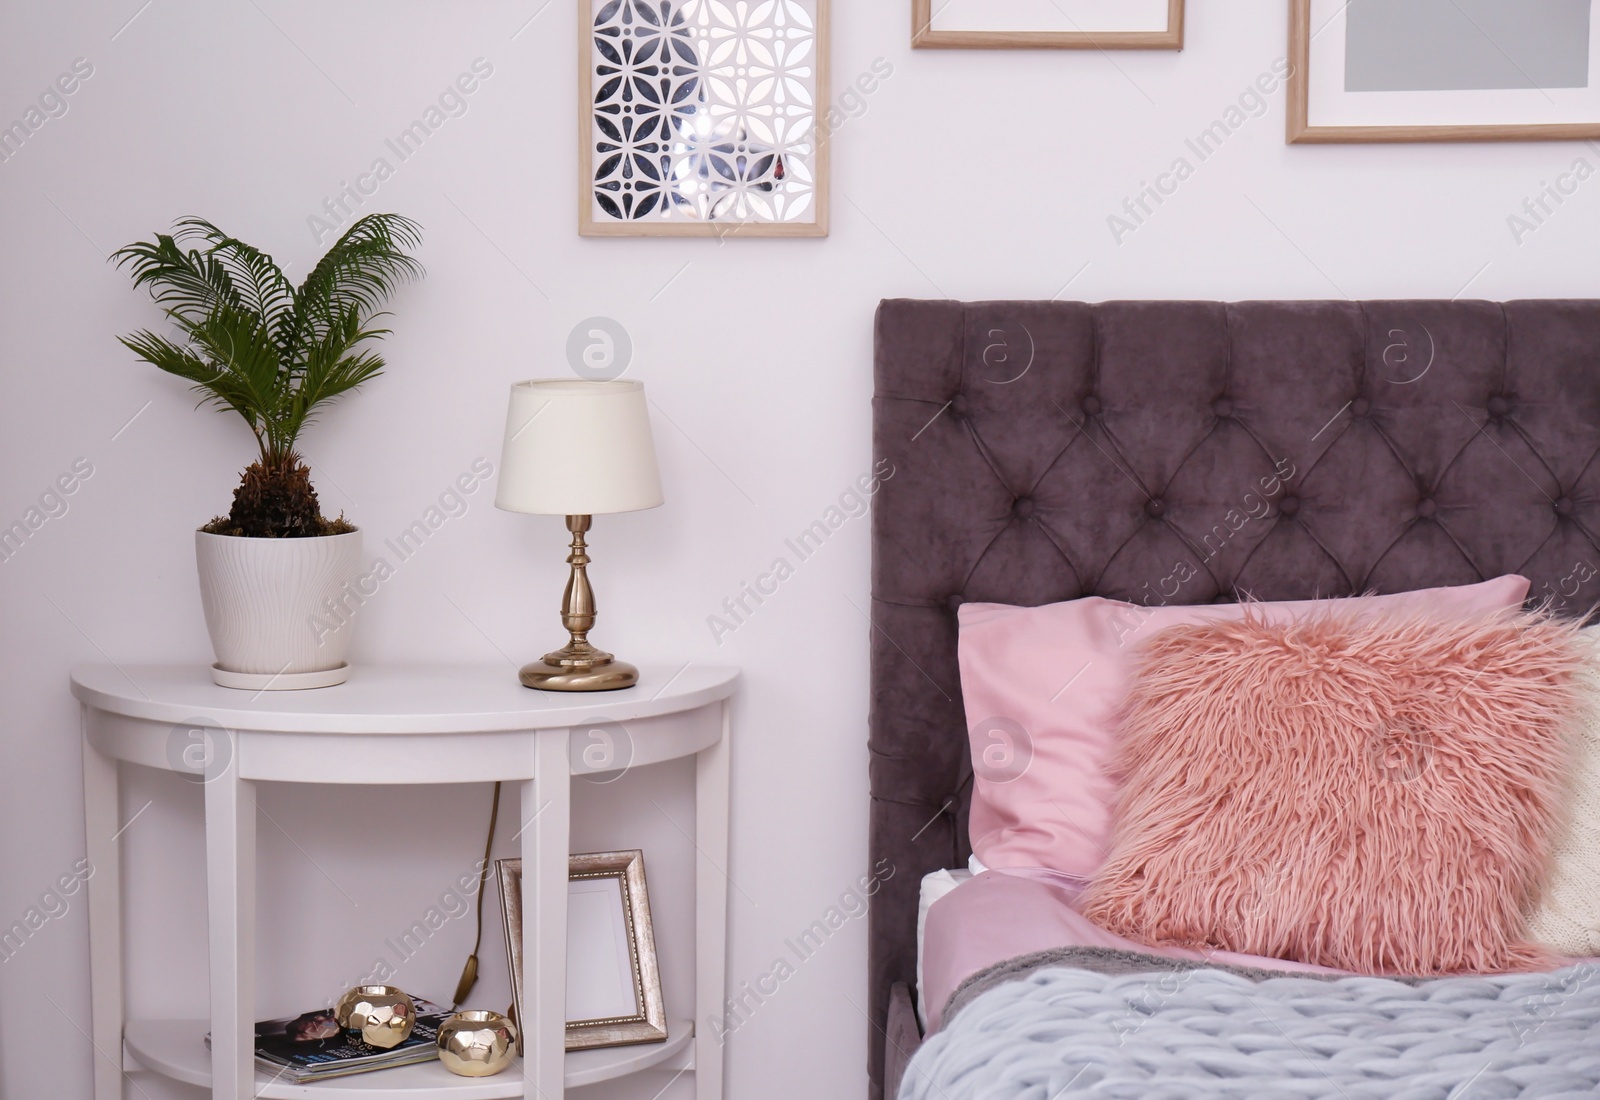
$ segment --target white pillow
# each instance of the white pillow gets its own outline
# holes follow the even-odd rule
[[[928,1015],[924,995],[923,964],[925,927],[928,911],[932,904],[972,877],[974,873],[968,870],[955,869],[933,871],[921,879],[916,933],[917,971],[916,1009],[920,1026],[926,1032]]]
[[[1591,698],[1577,733],[1567,822],[1555,845],[1552,876],[1529,926],[1530,937],[1567,956],[1586,957],[1600,956],[1600,647],[1589,668]],[[1600,627],[1591,627],[1581,632],[1592,646],[1600,646]]]

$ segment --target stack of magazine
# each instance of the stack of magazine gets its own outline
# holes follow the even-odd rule
[[[257,1022],[255,1053],[258,1066],[276,1078],[303,1083],[429,1061],[437,1056],[436,1040],[439,1029],[451,1014],[446,1008],[417,997],[414,1029],[406,1040],[392,1049],[376,1048],[339,1030],[329,1010],[306,1013],[298,1017]],[[205,1036],[208,1047],[212,1037]]]

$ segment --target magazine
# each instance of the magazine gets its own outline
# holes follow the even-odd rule
[[[450,1011],[425,999],[415,998],[415,1024],[408,1038],[393,1049],[378,1049],[338,1029],[331,1010],[324,1009],[292,1017],[257,1022],[255,1052],[257,1065],[274,1077],[300,1083],[396,1067],[431,1060],[437,1056],[436,1041],[439,1029],[450,1016]],[[212,1037],[208,1034],[206,1040],[208,1048]]]

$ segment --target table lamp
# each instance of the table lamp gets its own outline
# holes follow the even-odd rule
[[[502,510],[541,515],[564,515],[572,538],[567,561],[572,569],[563,595],[561,617],[570,638],[565,646],[520,669],[519,679],[526,687],[552,691],[605,691],[636,685],[639,671],[589,643],[587,635],[594,626],[597,608],[587,576],[586,536],[593,515],[647,509],[663,502],[643,384],[635,381],[530,380],[512,384],[495,503]]]

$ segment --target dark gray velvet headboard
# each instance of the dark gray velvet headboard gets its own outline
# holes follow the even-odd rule
[[[1093,595],[1155,603],[1299,599],[1466,583],[1513,571],[1531,578],[1534,596],[1576,615],[1600,599],[1600,301],[1521,301],[967,303],[897,300],[882,303],[875,330],[874,457],[894,467],[874,502],[871,666],[871,857],[895,868],[870,911],[871,1072],[875,1097],[881,1089],[884,1016],[891,982],[914,982],[917,891],[922,874],[966,860],[970,769],[956,655],[956,607],[965,600],[1031,605]]]

